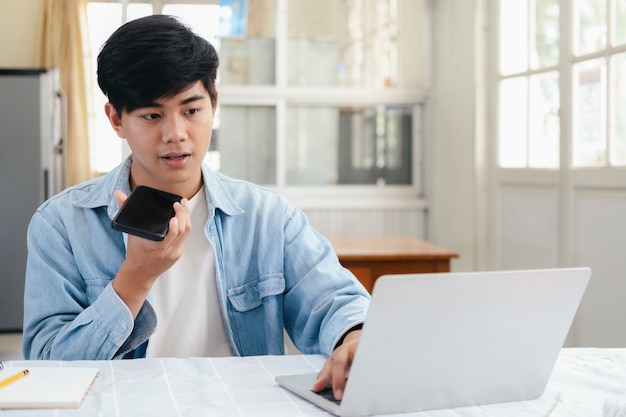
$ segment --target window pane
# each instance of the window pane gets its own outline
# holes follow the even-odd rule
[[[574,46],[576,55],[581,55],[600,50],[605,48],[607,44],[607,19],[606,0],[575,0],[574,15],[574,22],[577,29],[574,35],[576,39]]]
[[[606,162],[606,137],[605,133],[606,111],[606,72],[604,59],[596,59],[582,62],[574,66],[574,78],[575,82],[573,108],[574,106],[573,157],[573,166],[580,167],[604,166]]]
[[[539,74],[530,77],[529,135],[529,166],[537,168],[559,168],[559,142],[560,136],[559,113],[559,79],[557,71],[544,74]]]
[[[274,107],[268,106],[219,106],[219,127],[213,133],[211,149],[219,152],[219,159],[220,171],[227,175],[261,184],[270,185],[276,184],[276,112]]]
[[[534,49],[531,54],[531,61],[534,68],[540,67],[553,66],[558,63],[559,55],[559,41],[560,37],[559,24],[559,4],[558,0],[536,0],[535,7]]]
[[[287,185],[377,184],[400,185],[411,185],[412,173],[411,165],[412,145],[412,115],[410,106],[388,107],[384,106],[357,108],[316,107],[294,106],[287,109]]]
[[[378,87],[389,87],[397,84],[398,76],[397,69],[398,25],[397,2],[374,0],[348,3],[350,6],[347,11],[348,32],[341,41],[340,47],[343,51],[341,64],[345,66],[348,74],[348,85],[353,86]]]
[[[339,138],[339,184],[351,184],[406,185],[411,184],[412,176],[411,162],[412,148],[412,109],[408,106],[396,106],[392,107],[379,106],[362,108],[342,108],[340,115]]]
[[[338,183],[338,141],[339,112],[338,108],[316,107],[289,107],[287,111],[287,141],[286,145],[287,183],[291,185],[334,185]]]
[[[613,44],[616,45],[620,45],[626,43],[626,0],[614,0],[615,9],[614,14],[614,20],[613,31],[614,35]]]
[[[111,3],[89,2],[87,5],[89,32],[91,44],[96,46],[93,50],[92,58],[96,61],[97,54],[100,48],[106,40],[122,23],[122,6],[118,3]]]
[[[528,4],[527,0],[500,0],[500,70],[502,74],[509,74],[528,70]]]
[[[348,13],[347,2],[337,2],[333,0],[322,0],[315,2],[304,0],[291,0],[288,4],[288,85],[324,85],[333,86],[338,85],[340,64],[342,72],[341,76],[347,79],[348,70],[343,62],[340,62],[340,50],[342,46],[342,39],[351,31],[342,27],[346,24]]]
[[[422,87],[419,62],[420,56],[421,34],[423,17],[421,13],[422,1],[372,0],[344,1],[328,0],[289,0],[288,8],[288,85],[314,85],[358,87]],[[398,36],[400,21],[406,23],[403,30],[404,38]],[[399,53],[400,48],[404,48],[409,53]],[[404,14],[399,16],[399,10],[403,10]],[[401,75],[400,68],[406,69]]]
[[[226,85],[275,85],[275,71],[274,0],[250,0],[246,1],[232,0],[220,0],[220,54],[219,83]]]
[[[99,88],[96,80],[97,56],[100,49],[106,40],[122,23],[122,4],[90,2],[87,5],[87,13],[90,39],[92,75],[91,83],[94,100],[94,114],[90,115],[91,126],[93,130],[93,141],[91,145],[92,165],[97,172],[107,172],[117,165],[122,160],[122,141],[116,136],[104,112],[104,107],[107,100]]]
[[[163,7],[163,13],[180,17],[186,23],[191,26],[196,33],[209,41],[217,49],[219,49],[219,39],[218,41],[220,11],[219,6],[215,5],[197,4],[169,4],[165,3]]]
[[[525,167],[527,163],[527,110],[528,82],[526,77],[518,77],[504,80],[500,84],[499,101],[500,99],[499,116],[498,158],[500,166],[512,168],[515,167]]]
[[[613,85],[610,90],[613,95],[611,98],[612,107],[611,116],[611,164],[624,166],[626,163],[626,53],[622,53],[614,56],[612,60],[612,81]]]
[[[153,14],[153,8],[152,4],[142,3],[130,3],[127,7],[127,20],[129,21],[133,20]]]
[[[222,38],[221,43],[219,75],[220,83],[226,85],[271,85],[275,84],[275,43],[273,39],[261,38]]]
[[[294,86],[302,85],[311,86],[334,86],[338,85],[339,73],[338,75],[339,59],[339,48],[336,42],[325,39],[290,39],[288,42],[288,84]]]

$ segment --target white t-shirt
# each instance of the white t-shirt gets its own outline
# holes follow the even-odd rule
[[[147,353],[147,357],[215,357],[232,355],[226,337],[219,303],[216,283],[215,258],[212,246],[204,234],[204,229],[208,216],[204,186],[190,201],[189,208],[191,217],[192,229],[185,241],[183,254],[173,266],[159,277],[153,287],[151,303],[157,314],[157,326],[155,332],[150,338]]]

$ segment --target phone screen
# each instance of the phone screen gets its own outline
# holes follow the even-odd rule
[[[181,196],[145,186],[136,186],[112,222],[112,227],[116,230],[124,232],[155,241],[162,241],[167,233],[170,219],[175,215],[173,204],[177,201],[181,201]]]

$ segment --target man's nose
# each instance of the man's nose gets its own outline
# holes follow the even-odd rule
[[[171,117],[167,117],[165,122],[163,125],[163,141],[167,143],[168,142],[173,142],[177,141],[186,140],[187,136],[186,128],[184,119],[179,116],[175,116]]]

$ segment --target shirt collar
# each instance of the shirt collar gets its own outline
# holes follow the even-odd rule
[[[108,206],[108,211],[109,217],[113,218],[115,214],[119,209],[119,205],[113,193],[117,189],[123,191],[126,195],[130,195],[130,183],[129,183],[132,154],[124,162],[116,167],[108,174],[101,178],[86,183],[78,187],[90,188],[85,194],[72,203],[78,206],[88,208],[92,208]],[[219,209],[228,215],[234,215],[243,214],[244,210],[237,205],[232,195],[221,180],[223,176],[216,172],[211,170],[206,164],[202,164],[202,173],[204,185],[206,193],[207,204],[209,208]]]
[[[202,164],[202,172],[204,184],[206,192],[208,206],[219,209],[228,215],[236,215],[246,213],[235,201],[231,193],[225,188],[224,177],[220,174],[210,169],[207,164]]]

